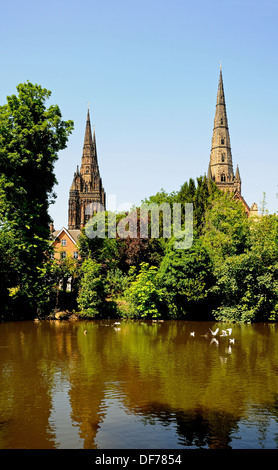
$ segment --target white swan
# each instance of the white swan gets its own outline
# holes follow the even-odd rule
[[[209,328],[210,331],[213,336],[216,336],[219,330],[219,328],[218,328],[214,331],[213,331]]]
[[[218,340],[215,339],[217,338],[212,338],[211,342],[209,343],[211,344],[215,343],[217,347],[219,344]]]

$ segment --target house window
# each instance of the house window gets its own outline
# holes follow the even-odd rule
[[[221,177],[221,182],[225,182],[226,181],[226,177],[225,174],[222,174]]]
[[[66,252],[64,251],[62,252],[61,253],[61,259],[65,259],[66,257]]]
[[[78,259],[78,251],[74,251],[73,253],[73,257],[74,259]]]
[[[66,239],[62,239],[61,241],[61,245],[63,246],[67,246],[67,240]]]

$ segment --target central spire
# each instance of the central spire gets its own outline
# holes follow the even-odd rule
[[[83,149],[82,162],[80,171],[88,183],[93,175],[98,175],[99,173],[97,158],[96,145],[95,130],[92,137],[92,134],[90,118],[89,105],[88,107],[86,125]]]
[[[214,180],[219,187],[225,190],[234,191],[234,177],[232,157],[228,123],[226,108],[225,97],[222,73],[222,66],[220,63],[220,72],[218,86],[213,132],[208,177]]]

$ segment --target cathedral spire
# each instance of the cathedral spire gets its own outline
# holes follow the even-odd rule
[[[88,108],[87,115],[86,126],[85,133],[84,144],[84,148],[88,146],[91,147],[93,143],[92,136],[91,125],[90,118],[89,105]]]
[[[89,105],[88,107],[82,157],[80,171],[76,171],[70,190],[69,204],[68,221],[69,229],[78,229],[83,228],[94,211],[105,209],[106,199],[105,193],[100,175],[97,159],[95,128],[92,135],[90,118]]]
[[[232,157],[226,106],[222,72],[222,65],[220,65],[220,70],[217,94],[216,107],[214,120],[214,124],[212,140],[210,159],[208,177],[214,180],[219,187],[224,190],[234,191],[234,177]]]

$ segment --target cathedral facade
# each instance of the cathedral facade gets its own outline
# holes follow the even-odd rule
[[[83,150],[80,171],[78,166],[73,178],[72,186],[70,187],[68,209],[68,230],[75,230],[84,228],[87,222],[92,215],[97,212],[106,209],[106,195],[102,184],[102,180],[100,176],[97,154],[95,130],[92,135],[89,109],[88,109]]]

